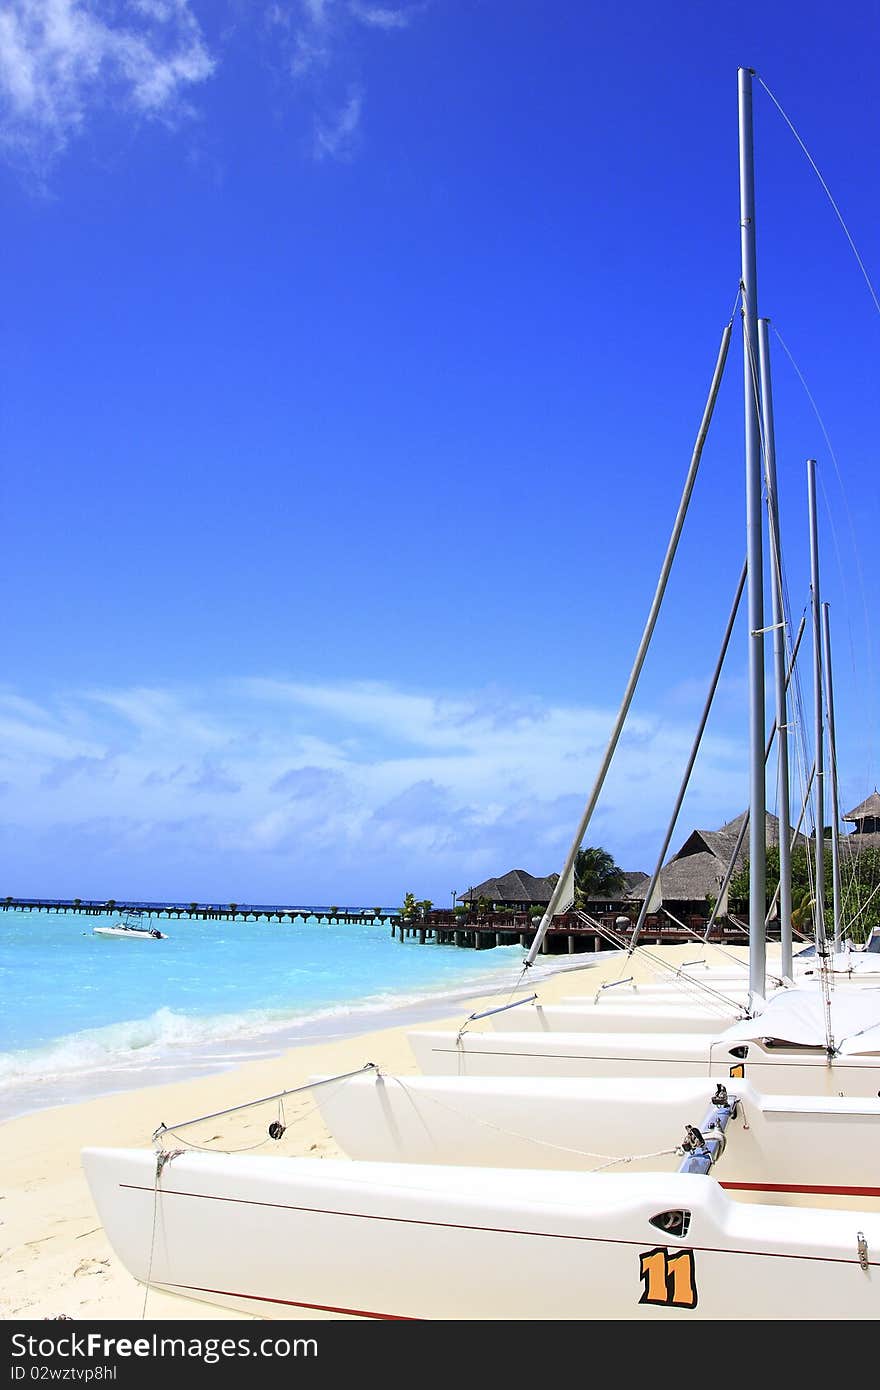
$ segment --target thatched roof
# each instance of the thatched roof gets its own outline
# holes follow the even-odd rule
[[[543,906],[548,903],[560,875],[554,873],[546,877],[536,877],[520,869],[514,869],[503,875],[487,880],[461,895],[459,900],[463,902],[476,902],[482,897],[488,902],[528,902]]]
[[[489,879],[459,896],[461,902],[476,902],[482,897],[488,902],[531,903],[538,905],[547,905],[560,875],[554,873],[546,877],[535,877],[520,869],[515,869],[502,876]],[[605,895],[603,901],[611,902],[622,901],[638,896],[637,889],[649,882],[649,875],[641,871],[623,872],[624,886],[618,892]]]
[[[703,901],[708,893],[717,896],[726,863],[708,851],[689,854],[686,858],[672,860],[661,870],[659,888],[663,901]],[[645,882],[632,892],[631,896],[640,902],[644,899],[650,880],[647,876]]]
[[[865,819],[880,819],[880,794],[876,790],[858,806],[842,816],[844,820],[858,822]]]
[[[717,896],[721,882],[735,850],[737,839],[747,813],[742,813],[716,830],[694,830],[676,853],[662,869],[659,882],[659,890],[664,901],[704,901],[708,895]],[[767,846],[779,843],[779,825],[777,817],[768,812],[765,817],[765,838]],[[748,853],[747,837],[735,863],[735,872],[743,867]],[[630,893],[632,897],[640,901],[644,899],[649,881],[646,877],[645,882]]]
[[[647,884],[650,880],[650,875],[641,871],[625,871],[623,875],[626,885],[626,890],[624,896],[633,896],[633,890],[639,887]]]

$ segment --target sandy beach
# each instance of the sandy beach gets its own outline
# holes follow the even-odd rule
[[[315,1075],[343,1072],[372,1061],[393,1072],[413,1074],[417,1069],[407,1039],[411,1024],[296,1048],[276,1058],[246,1064],[230,1072],[101,1098],[26,1115],[1,1125],[2,1193],[0,1200],[0,1316],[9,1320],[54,1318],[159,1320],[189,1318],[238,1319],[246,1316],[150,1289],[147,1295],[118,1262],[98,1221],[80,1165],[80,1150],[87,1145],[150,1147],[152,1133],[161,1122],[170,1124],[293,1087]],[[307,1092],[284,1103],[288,1131],[280,1143],[267,1142],[257,1153],[273,1156],[342,1156],[323,1124],[313,1098]],[[259,1143],[278,1110],[276,1104],[247,1110],[187,1131],[190,1142],[233,1149]],[[591,969],[561,972],[540,983],[542,1002],[596,991],[598,983],[621,975],[621,958],[614,954]],[[444,1020],[432,1019],[428,1027],[458,1026],[467,1013],[500,1001],[498,995],[473,1000]],[[663,948],[662,959],[676,964],[699,957],[698,947]],[[635,957],[625,970],[638,978],[658,977]],[[714,951],[709,963],[723,965],[725,957]],[[742,947],[734,952],[745,960]]]

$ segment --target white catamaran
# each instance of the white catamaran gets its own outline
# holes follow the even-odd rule
[[[877,1055],[860,1052],[859,1035],[874,1025],[836,993],[830,1020],[822,999],[822,1056],[814,1058],[828,1075],[828,1040],[832,1026],[838,1074],[854,1087],[863,1073],[865,1093],[832,1105],[829,1097],[787,1111],[783,1097],[759,1097],[751,1087],[766,1053],[768,1071],[778,1042],[789,1048],[777,1075],[802,1076],[813,1063],[809,1043],[793,1037],[816,1029],[815,1008],[793,1022],[780,1011],[772,1048],[754,1014],[765,997],[763,599],[759,395],[752,369],[757,336],[751,70],[739,70],[742,308],[743,310],[750,652],[750,980],[746,1016],[726,1030],[712,1027],[675,1036],[605,1032],[454,1034],[447,1069],[465,1071],[491,1047],[506,1058],[503,1080],[466,1079],[458,1107],[479,1108],[485,1138],[497,1117],[498,1143],[453,1164],[457,1129],[425,1133],[427,1099],[408,1114],[397,1103],[398,1080],[368,1075],[314,1084],[334,1129],[344,1125],[339,1102],[347,1095],[385,1109],[384,1131],[404,1139],[401,1151],[375,1158],[363,1150],[363,1134],[375,1121],[364,1111],[346,1148],[364,1153],[356,1161],[185,1152],[164,1147],[184,1125],[162,1126],[155,1135],[159,1150],[86,1149],[82,1160],[101,1219],[117,1254],[135,1278],[192,1297],[269,1315],[299,1316],[317,1310],[373,1318],[519,1319],[782,1319],[819,1307],[826,1318],[871,1319],[880,1315],[880,1213],[865,1206],[798,1209],[734,1200],[711,1174],[715,1161],[728,1177],[726,1146],[731,1152],[744,1118],[750,1127],[743,1147],[742,1185],[765,1183],[768,1170],[777,1174],[780,1192],[800,1181],[792,1176],[804,1153],[798,1146],[785,1157],[780,1134],[802,1139],[809,1109],[827,1125],[828,1145],[804,1170],[810,1178],[824,1170],[824,1156],[837,1186],[836,1135],[876,1144]],[[731,328],[724,341],[660,584],[601,776],[610,763],[657,615],[709,424]],[[564,1063],[566,1050],[603,1052],[612,1080],[527,1080],[526,1048]],[[616,1141],[609,1162],[622,1150],[646,1171],[571,1171],[606,1166],[601,1153],[586,1153],[574,1115],[578,1107],[616,1116]],[[566,1132],[557,1128],[556,1161],[519,1166],[534,1145],[529,1138],[515,1154],[511,1135],[534,1104],[556,1125],[567,1124],[575,1160],[563,1156]],[[619,1059],[633,1041],[642,1043],[638,1076],[623,1082]],[[667,1132],[670,1102],[691,1123],[685,1142]],[[560,881],[564,886],[596,801],[592,796]],[[657,1115],[643,1122],[640,1097],[650,1106],[649,1071],[658,1079]],[[812,1183],[789,1195],[809,1200]],[[656,1038],[655,1065],[645,1063]]]

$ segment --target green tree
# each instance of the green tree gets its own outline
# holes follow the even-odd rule
[[[230,913],[236,914],[239,904],[233,902],[228,905]]]
[[[413,919],[419,914],[419,906],[412,892],[406,892],[404,901],[399,911],[400,916],[406,919]]]
[[[329,909],[329,915],[332,917],[338,917],[340,909],[338,905],[332,905]]]
[[[374,906],[371,910],[374,916],[383,916],[383,911],[380,906]]]
[[[197,911],[198,907],[198,902],[189,902],[189,911],[192,915]]]
[[[880,922],[880,852],[874,848],[858,850],[856,846],[847,843],[846,851],[841,857],[841,916],[843,933],[856,941],[863,941]],[[814,890],[811,872],[812,854],[808,855],[807,845],[797,844],[791,854],[792,898],[792,924],[799,932],[811,932],[813,923]],[[766,854],[767,870],[767,908],[773,900],[779,883],[779,846],[768,846]],[[826,933],[833,931],[833,883],[830,853],[826,857],[823,907]],[[730,900],[747,901],[749,894],[749,866],[747,860],[743,867],[730,881]]]
[[[578,851],[575,863],[575,905],[582,908],[591,902],[614,899],[626,885],[624,873],[615,862],[612,855],[601,847],[585,847]]]
[[[420,916],[424,919],[427,917],[433,906],[432,900],[418,900],[417,906]]]

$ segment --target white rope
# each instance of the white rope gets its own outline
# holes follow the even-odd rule
[[[150,1251],[141,1316],[141,1320],[145,1320],[149,1293],[151,1289],[152,1273],[155,1249],[158,1208],[159,1184],[160,1176],[165,1167],[181,1151],[157,1151],[154,1178],[154,1195]]]
[[[487,1128],[508,1138],[512,1138],[541,1147],[585,1158],[596,1158],[602,1160],[601,1166],[586,1171],[597,1172],[610,1166],[676,1155],[681,1152],[680,1147],[645,1154],[613,1156],[564,1145],[512,1130],[476,1115],[461,1111],[430,1094],[423,1094],[421,1098],[430,1102],[460,1119],[475,1125]],[[415,1102],[406,1083],[396,1076],[384,1078],[395,1081],[415,1106]]]
[[[775,95],[757,72],[757,78],[786,123],[806,157],[825,192],[852,249],[870,293],[875,307],[880,315],[880,302],[862,258],[840,210],[823,176],[805,143]]]
[[[802,371],[774,323],[774,332],[800,382],[814,412],[835,470],[845,510],[852,543],[852,550],[856,565],[865,624],[865,631],[869,694],[873,697],[873,651],[862,563],[852,514],[842,476],[841,468],[822,415]],[[847,591],[846,574],[821,472],[819,478],[831,526],[831,532],[842,586],[845,596]],[[852,664],[855,669],[855,647],[851,628],[848,632]]]

